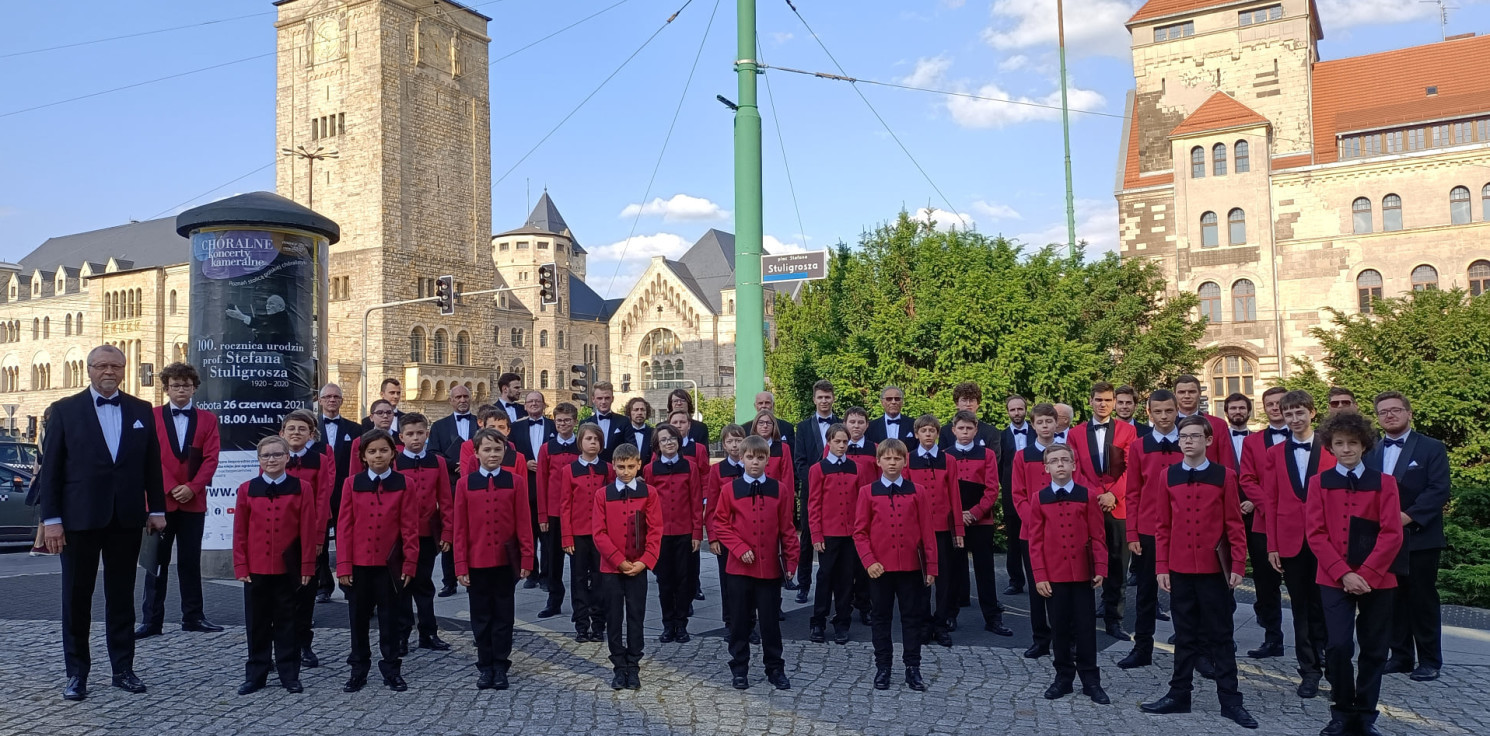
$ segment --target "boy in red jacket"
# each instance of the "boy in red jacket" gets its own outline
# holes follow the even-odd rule
[[[1162,489],[1169,467],[1181,461],[1182,455],[1178,445],[1177,404],[1174,394],[1168,390],[1158,389],[1151,393],[1147,402],[1147,414],[1153,429],[1148,435],[1134,439],[1128,450],[1126,495],[1127,515],[1126,532],[1129,550],[1136,562],[1136,617],[1133,648],[1118,664],[1120,668],[1129,669],[1151,665],[1155,630],[1158,612],[1158,586],[1156,574],[1156,532],[1162,504]],[[1108,621],[1108,634],[1122,641],[1129,638],[1117,622]]]
[[[926,688],[920,672],[920,650],[925,637],[928,597],[924,588],[932,586],[938,573],[936,539],[929,509],[929,494],[919,493],[913,482],[901,476],[909,454],[903,442],[890,437],[877,445],[877,458],[881,473],[876,481],[860,489],[855,515],[854,542],[869,579],[873,610],[872,635],[876,667],[874,689],[889,689],[893,649],[890,629],[895,606],[900,608],[905,681],[912,690],[923,692]]]
[[[720,494],[730,489],[734,479],[744,475],[742,449],[747,434],[743,426],[730,423],[721,429],[721,444],[725,452],[725,459],[709,468],[708,479],[704,488],[704,521],[710,552],[716,556],[721,593],[721,617],[726,629],[730,627],[730,594],[725,585],[729,552],[720,544],[715,523],[715,513],[718,508]],[[758,634],[752,633],[751,644],[759,644]]]
[[[960,550],[954,549],[948,562],[943,565],[949,567],[948,577],[957,589],[953,592],[954,600],[968,599],[967,558],[971,553],[980,607],[986,630],[1000,636],[1012,636],[1013,632],[1003,624],[1003,609],[998,600],[994,552],[995,510],[1000,501],[999,466],[995,445],[979,441],[980,424],[974,412],[962,410],[957,412],[952,423],[953,442],[945,449],[951,460],[955,461],[957,473],[956,482],[959,500],[956,510],[960,511],[965,530],[965,546]],[[954,607],[952,619],[955,628],[956,611]]]
[[[289,445],[289,457],[285,471],[300,480],[309,499],[305,503],[317,518],[317,528],[324,530],[330,518],[330,500],[333,496],[337,471],[334,454],[329,445],[316,443],[318,423],[314,414],[307,410],[301,409],[290,412],[283,421],[280,435]],[[296,627],[303,668],[318,668],[319,662],[312,649],[313,635],[313,613],[317,592],[315,586],[304,586],[296,592]],[[325,538],[322,534],[311,543],[318,557],[322,553]]]
[[[1375,434],[1367,419],[1355,412],[1340,412],[1328,418],[1318,431],[1338,462],[1333,468],[1323,470],[1310,479],[1306,509],[1307,542],[1318,561],[1316,576],[1327,630],[1326,669],[1332,692],[1331,723],[1320,733],[1329,735],[1351,732],[1374,736],[1380,685],[1389,650],[1399,555],[1404,539],[1398,487],[1395,476],[1366,468],[1361,460],[1374,443]],[[1353,634],[1360,646],[1358,668],[1352,668]]]
[[[762,437],[752,437],[745,440],[742,451],[745,472],[718,495],[719,504],[714,522],[721,544],[729,550],[726,582],[732,607],[729,646],[733,688],[748,689],[749,641],[752,620],[759,620],[766,679],[779,690],[788,690],[791,684],[785,674],[779,616],[782,582],[795,572],[800,554],[799,540],[793,523],[794,493],[764,474],[770,455],[770,444]]]
[[[408,639],[416,624],[416,605],[419,648],[437,651],[449,651],[450,645],[439,637],[433,605],[435,592],[432,576],[437,554],[451,550],[453,497],[445,458],[428,449],[429,422],[421,412],[408,412],[399,419],[399,435],[404,447],[395,458],[394,467],[406,480],[416,508],[419,543],[418,563],[414,578],[404,589],[400,600],[399,623],[399,646],[401,655],[408,652]]]
[[[547,581],[547,601],[537,618],[548,618],[560,614],[565,593],[563,580],[564,554],[562,550],[562,525],[560,519],[560,496],[563,486],[562,474],[580,453],[574,432],[578,414],[577,408],[572,403],[562,402],[554,408],[555,436],[541,445],[537,451],[537,463],[536,478],[539,485],[537,496],[539,530],[543,537],[544,560],[541,569]]]
[[[913,428],[919,445],[910,455],[905,472],[906,476],[927,499],[927,510],[937,542],[937,559],[952,565],[954,552],[963,548],[965,531],[957,480],[957,462],[939,449],[940,424],[934,415],[926,414],[916,418]],[[955,625],[957,602],[953,594],[950,575],[945,575],[935,586],[934,608],[926,635],[926,642],[934,641],[941,646],[949,647],[953,644],[949,633]]]
[[[604,440],[603,432],[598,424],[581,425],[577,433],[580,455],[557,473],[560,497],[560,526],[563,549],[570,557],[573,592],[573,620],[577,642],[599,642],[604,640],[604,610],[600,600],[599,554],[594,542],[593,500],[597,492],[615,479],[610,465],[600,458]]]
[[[846,456],[850,433],[843,424],[833,424],[826,432],[826,457],[808,469],[808,519],[810,538],[819,557],[815,602],[810,620],[810,641],[819,643],[826,642],[826,627],[829,609],[834,608],[833,622],[835,643],[847,644],[852,617],[852,589],[858,561],[852,538],[854,509],[860,488],[872,482],[874,477]]]
[[[1208,459],[1208,449],[1216,441],[1211,423],[1202,416],[1191,416],[1179,422],[1178,433],[1183,460],[1167,469],[1161,482],[1148,486],[1159,513],[1154,548],[1158,587],[1171,594],[1172,615],[1176,633],[1174,670],[1168,693],[1157,701],[1140,705],[1144,712],[1157,714],[1190,713],[1194,672],[1202,658],[1210,661],[1223,715],[1246,728],[1258,728],[1257,721],[1244,709],[1238,688],[1232,613],[1235,607],[1232,591],[1241,582],[1245,565],[1246,543],[1236,475],[1231,469]]]
[[[1029,440],[1024,449],[1015,453],[1011,463],[1011,499],[1021,522],[1032,513],[1032,496],[1036,495],[1051,482],[1044,460],[1044,452],[1056,445],[1055,438],[1058,415],[1053,404],[1046,402],[1037,404],[1029,410],[1029,423],[1034,429],[1035,437]],[[1050,653],[1052,635],[1046,598],[1038,593],[1034,585],[1028,587],[1033,644],[1023,653],[1025,658],[1036,659]],[[1021,523],[1019,529],[1021,544],[1030,542],[1029,525]],[[1028,555],[1024,555],[1025,578],[1033,582],[1033,569]]]
[[[285,473],[289,449],[288,443],[276,435],[260,440],[257,449],[262,474],[239,485],[234,513],[233,557],[235,577],[244,584],[245,616],[249,656],[239,694],[244,696],[264,687],[272,664],[283,687],[292,694],[304,691],[299,679],[300,651],[295,624],[296,592],[305,587],[315,572],[316,542],[322,538],[316,524],[323,519],[315,510],[315,494],[298,479]],[[276,655],[271,662],[271,642]]]
[[[479,468],[462,476],[455,490],[452,537],[457,581],[468,589],[472,628],[478,654],[478,689],[507,689],[514,618],[514,585],[518,579],[528,578],[534,565],[534,549],[525,484],[518,482],[519,475],[501,467],[507,444],[506,437],[492,429],[480,429],[470,439],[476,445]]]
[[[614,674],[611,685],[613,689],[640,689],[639,668],[644,642],[643,625],[647,587],[645,572],[657,564],[662,539],[663,521],[660,499],[638,475],[641,469],[641,454],[636,445],[624,443],[615,448],[612,456],[615,481],[596,493],[592,517],[595,543],[601,559],[602,588],[605,595],[607,638]]]
[[[652,461],[643,469],[643,479],[658,497],[662,512],[661,542],[659,556],[655,570],[663,627],[659,643],[685,643],[691,639],[687,627],[693,592],[690,583],[690,557],[700,546],[703,534],[702,509],[703,501],[696,461],[680,454],[682,435],[670,424],[661,424],[654,428]]]
[[[1074,455],[1067,445],[1054,445],[1044,450],[1044,464],[1051,481],[1031,494],[1027,514],[1021,517],[1030,543],[1033,592],[1049,601],[1050,624],[1053,631],[1056,678],[1043,695],[1052,701],[1072,692],[1074,679],[1080,675],[1084,694],[1100,705],[1111,703],[1100,683],[1100,672],[1096,662],[1095,613],[1095,589],[1100,587],[1107,572],[1104,520],[1095,494],[1074,481]]]

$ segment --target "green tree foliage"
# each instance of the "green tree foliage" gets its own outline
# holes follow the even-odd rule
[[[1090,385],[1098,379],[1130,384],[1145,392],[1199,366],[1206,354],[1196,348],[1205,326],[1191,315],[1197,301],[1193,294],[1165,295],[1165,282],[1156,264],[1140,259],[1123,262],[1114,254],[1090,261],[1081,248],[1072,256],[1063,245],[1029,251],[1006,240],[972,232],[939,232],[902,214],[897,221],[864,236],[857,250],[841,245],[832,255],[828,278],[807,284],[797,302],[778,295],[776,307],[778,345],[767,355],[767,371],[783,417],[803,416],[810,411],[811,384],[822,377],[834,382],[841,406],[877,407],[879,388],[892,383],[906,390],[906,413],[950,416],[954,408],[950,389],[961,381],[975,381],[984,388],[983,419],[1002,419],[1002,396],[1013,393],[1084,407]]]
[[[699,410],[702,415],[702,420],[710,430],[710,443],[716,443],[720,441],[720,433],[723,427],[734,422],[734,412],[735,400],[733,396],[714,399],[706,398],[701,400]]]

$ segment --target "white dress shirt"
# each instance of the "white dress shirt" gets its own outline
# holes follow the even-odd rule
[[[1307,467],[1313,449],[1307,449],[1295,448],[1293,451],[1293,458],[1298,478],[1303,479],[1306,483],[1308,478]],[[1312,434],[1308,440],[1300,440],[1295,436],[1291,434],[1289,441],[1294,442],[1300,442],[1312,446],[1313,438]]]
[[[1244,441],[1248,435],[1241,435],[1231,434],[1231,441],[1234,452],[1238,462],[1238,467],[1240,467],[1240,462],[1242,457]]]
[[[955,442],[953,446],[955,450],[965,453],[968,452],[976,446],[973,444],[964,444],[960,442]]]
[[[1058,493],[1062,492],[1067,493],[1071,493],[1074,489],[1075,484],[1074,480],[1069,480],[1063,485],[1058,485],[1053,480],[1050,487],[1053,493]]]
[[[1396,465],[1404,448],[1395,446],[1384,446],[1382,456],[1382,472],[1389,475],[1394,474]],[[1397,437],[1392,437],[1388,435],[1388,439],[1399,440],[1406,440],[1411,432],[1410,428]]]
[[[94,388],[90,387],[90,393],[94,399],[96,414],[102,430],[111,459],[117,461],[117,457],[122,433],[122,407],[109,404],[100,405],[96,402],[100,398],[116,398],[120,395],[117,390],[112,396],[106,397],[101,394]]]
[[[1106,423],[1098,424],[1094,422],[1091,426],[1094,427],[1095,433],[1094,443],[1102,469],[1105,470],[1107,465],[1106,450],[1105,446],[1107,433],[1110,429],[1111,425],[1111,419]]]
[[[267,484],[271,486],[276,486],[283,482],[287,475],[287,473],[282,473],[277,477],[272,477],[266,473],[261,473],[261,479]]]
[[[178,408],[172,403],[167,405],[167,412],[171,417],[175,428],[179,451],[185,454],[187,441],[186,432],[189,425],[189,415],[183,414],[175,414],[172,410]],[[180,408],[186,411],[192,411],[194,402],[188,401],[187,405]]]
[[[389,477],[393,472],[391,464],[390,467],[381,474],[375,473],[370,467],[366,472],[370,480],[383,480]]]
[[[611,419],[607,416],[603,415],[597,418],[597,425],[601,428],[602,440],[602,447],[608,447],[609,439],[609,434]]]
[[[339,417],[335,418],[322,414],[322,420],[321,425],[323,437],[327,444],[334,450],[337,442],[340,429],[338,424],[332,424],[329,429],[325,423],[325,419],[339,419]]]
[[[1016,451],[1023,451],[1027,446],[1030,440],[1030,433],[1033,431],[1027,422],[1018,426],[1011,424],[1010,428],[1012,432]]]
[[[934,460],[937,456],[940,449],[935,446],[929,448],[923,447],[918,448],[917,453],[919,457],[929,458]]]
[[[530,445],[535,461],[538,452],[544,442],[544,436],[546,428],[541,418],[530,425],[528,429],[529,433]]]
[[[458,436],[464,441],[470,439],[471,431],[471,425],[475,422],[475,417],[468,413],[456,413],[452,416],[456,417],[454,421]],[[460,417],[466,417],[467,421],[462,421]]]

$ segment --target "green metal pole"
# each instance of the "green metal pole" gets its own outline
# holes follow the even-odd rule
[[[1060,67],[1060,83],[1065,159],[1066,210],[1068,233],[1068,245],[1070,252],[1074,257],[1076,246],[1076,236],[1073,181],[1072,176],[1069,113],[1067,94],[1067,80],[1063,20],[1063,0],[1057,0],[1059,61]]]
[[[764,311],[761,266],[763,232],[761,126],[757,97],[758,64],[755,58],[757,45],[755,0],[737,0],[738,40],[736,68],[738,76],[738,95],[734,134],[735,152],[735,214],[736,360],[736,420],[744,424],[754,415],[754,396],[764,389]]]

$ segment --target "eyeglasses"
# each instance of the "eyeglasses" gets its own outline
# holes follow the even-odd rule
[[[1387,415],[1392,416],[1405,414],[1409,413],[1407,409],[1399,407],[1394,407],[1390,408],[1378,408],[1375,412],[1379,415]]]
[[[1182,433],[1177,436],[1181,440],[1192,440],[1203,441],[1205,437],[1204,433]]]
[[[286,458],[288,453],[282,452],[273,452],[271,453],[262,453],[258,455],[261,460],[276,460]]]
[[[167,390],[182,390],[196,388],[192,383],[176,383],[174,382],[167,386]]]
[[[370,413],[377,416],[382,416],[393,415],[395,412],[392,410],[377,410]]]
[[[88,367],[101,371],[108,371],[119,372],[124,370],[126,366],[124,364],[114,363],[91,363]]]

